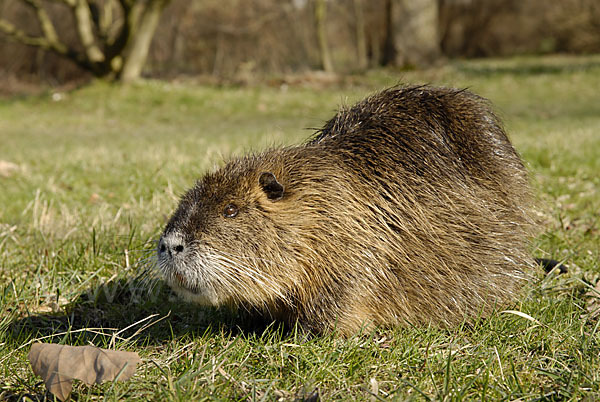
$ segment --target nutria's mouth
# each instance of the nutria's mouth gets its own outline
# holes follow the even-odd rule
[[[191,284],[189,280],[181,273],[176,271],[172,274],[170,283],[175,286],[183,290],[197,294],[199,291],[198,286]]]
[[[184,300],[202,305],[211,305],[215,306],[221,304],[220,299],[214,290],[209,287],[204,287],[198,284],[190,283],[190,281],[185,279],[183,275],[179,273],[173,273],[169,278],[170,285],[174,292],[184,299]]]
[[[178,281],[180,285],[185,285],[187,282],[184,276],[178,272],[177,271],[174,275],[177,280]]]

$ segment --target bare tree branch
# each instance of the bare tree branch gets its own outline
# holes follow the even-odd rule
[[[39,47],[48,50],[55,50],[47,39],[43,37],[37,37],[29,35],[25,32],[17,28],[12,24],[4,19],[0,19],[0,31],[2,32],[10,38],[26,45]]]
[[[135,27],[139,18],[139,16],[143,10],[142,6],[137,2],[135,9],[125,0],[117,0],[123,9],[125,18],[119,32],[114,37],[111,44],[110,38],[106,45],[106,56],[109,60],[123,52],[131,35],[135,32]]]
[[[134,4],[125,0],[118,0],[124,10],[125,19],[118,34],[116,35],[113,43],[107,43],[106,55],[108,59],[112,59],[112,57],[121,54],[124,50],[132,36],[134,36],[137,30],[138,24],[142,14],[144,11],[146,6],[144,2],[137,2]]]
[[[51,1],[62,3],[67,5],[71,7],[74,7],[75,5],[75,0],[53,0]]]
[[[32,8],[33,8],[36,13],[37,18],[45,38],[50,44],[52,48],[58,49],[59,48],[66,48],[66,46],[60,42],[57,34],[53,24],[50,18],[41,4],[39,0],[24,0],[24,2]]]
[[[107,43],[110,38],[110,33],[114,18],[113,13],[113,8],[114,0],[105,0],[103,10],[100,16],[100,20],[98,25],[100,37]]]
[[[92,18],[87,0],[76,0],[76,4],[73,10],[76,21],[77,30],[81,43],[85,50],[88,59],[93,63],[99,63],[105,60],[104,54],[96,44],[92,28]]]
[[[132,2],[127,0],[118,0],[121,6],[126,12],[126,15],[129,11],[133,6]]]
[[[13,40],[31,46],[39,47],[43,49],[50,50],[66,57],[72,58],[74,62],[85,67],[85,62],[80,58],[75,57],[75,52],[66,45],[60,41],[53,24],[48,15],[38,0],[24,0],[24,3],[34,9],[38,21],[42,30],[43,36],[33,36],[18,28],[4,19],[0,19],[0,30]],[[61,0],[66,2],[67,0]]]
[[[84,58],[74,50],[59,42],[57,43],[52,43],[44,37],[31,36],[24,31],[17,28],[9,22],[0,18],[0,32],[2,32],[10,39],[17,42],[30,46],[38,47],[45,50],[53,51],[69,59],[76,64],[85,69],[89,70],[91,67],[85,58]]]

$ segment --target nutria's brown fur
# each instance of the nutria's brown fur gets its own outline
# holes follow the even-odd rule
[[[467,91],[423,86],[392,88],[376,94],[338,114],[304,145],[274,149],[229,161],[225,166],[204,176],[180,201],[159,242],[158,260],[165,277],[177,292],[195,302],[214,305],[229,304],[249,306],[288,322],[297,322],[315,333],[335,328],[347,335],[363,326],[416,324],[453,325],[490,312],[496,306],[513,300],[534,262],[529,254],[528,239],[530,234],[529,193],[526,171],[487,101]]]

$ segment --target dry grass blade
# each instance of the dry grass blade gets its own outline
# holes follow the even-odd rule
[[[538,320],[525,313],[519,311],[513,310],[503,310],[505,311],[501,311],[501,313],[506,313],[516,315],[522,318],[524,318],[539,325],[542,325]]]

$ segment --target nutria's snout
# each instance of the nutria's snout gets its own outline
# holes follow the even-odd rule
[[[205,305],[217,305],[223,302],[215,289],[211,277],[210,262],[206,250],[200,249],[191,242],[180,232],[171,230],[164,233],[159,240],[157,248],[157,265],[166,281],[174,291],[186,300]]]
[[[196,286],[192,286],[191,282],[186,279],[185,274],[186,268],[185,257],[188,247],[186,246],[184,237],[179,232],[170,232],[164,234],[160,238],[157,249],[158,265],[168,282],[172,285],[174,284],[188,289],[194,291],[196,290]]]
[[[158,256],[159,260],[172,260],[186,251],[185,241],[183,237],[177,232],[171,232],[163,235],[159,241],[158,248]]]

